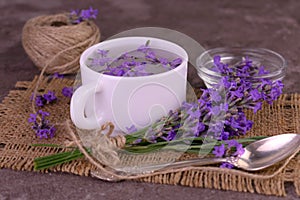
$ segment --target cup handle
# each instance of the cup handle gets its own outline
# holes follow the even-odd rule
[[[89,98],[93,98],[93,96],[96,92],[100,92],[102,87],[98,87],[96,83],[91,83],[89,84],[80,86],[74,93],[72,96],[70,106],[70,110],[71,118],[73,122],[76,126],[77,127],[81,129],[95,129],[99,128],[99,121],[96,116],[95,112],[92,116],[85,116],[85,106],[87,105],[87,101]],[[95,110],[95,105],[91,105],[93,106],[92,110],[96,111]]]

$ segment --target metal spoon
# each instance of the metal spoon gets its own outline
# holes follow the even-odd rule
[[[215,158],[201,158],[179,161],[171,163],[152,165],[147,166],[127,167],[115,168],[115,170],[130,173],[146,173],[150,171],[156,171],[160,169],[164,170],[168,168],[180,168],[190,166],[199,166],[219,163],[226,162],[230,163],[239,168],[249,171],[254,171],[266,168],[288,157],[294,153],[300,150],[300,134],[281,134],[283,135],[278,135],[259,140],[250,144],[245,147],[245,152],[239,157]]]
[[[116,173],[132,175],[141,174],[146,174],[156,172],[163,171],[167,169],[175,169],[192,166],[200,166],[220,163],[225,162],[230,163],[239,168],[243,169],[247,171],[254,171],[263,169],[275,164],[292,155],[300,150],[300,134],[282,134],[278,135],[259,140],[250,144],[245,147],[245,152],[239,157],[215,158],[202,158],[179,161],[171,163],[151,165],[140,166],[134,167],[124,167],[114,168]],[[101,177],[101,172],[97,172],[94,176],[109,181],[116,181],[113,177],[109,177],[105,176]]]

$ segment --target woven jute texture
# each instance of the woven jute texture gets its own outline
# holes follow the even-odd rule
[[[32,112],[30,98],[37,82],[37,77],[31,82],[17,82],[16,89],[12,90],[0,105],[0,168],[8,168],[16,170],[30,171],[34,171],[33,162],[34,158],[42,156],[49,155],[59,152],[68,151],[64,148],[50,147],[34,147],[30,144],[43,143],[49,143],[61,145],[65,145],[65,142],[72,140],[67,132],[66,127],[60,124],[69,118],[69,99],[61,95],[62,88],[66,86],[72,86],[73,81],[68,79],[55,79],[43,78],[39,86],[39,92],[50,90],[54,90],[59,98],[58,102],[54,104],[45,106],[43,110],[51,113],[49,120],[53,123],[57,123],[57,129],[55,138],[47,140],[41,140],[35,137],[35,135],[27,121],[30,113]],[[199,187],[255,193],[270,195],[282,196],[286,195],[284,184],[286,182],[293,182],[297,194],[300,195],[300,154],[290,160],[286,167],[274,176],[274,172],[278,170],[284,161],[274,166],[258,172],[250,173],[239,170],[229,170],[211,166],[177,172],[173,172],[149,176],[143,178],[135,179],[138,181],[165,184],[181,185],[193,187]],[[255,114],[247,111],[248,118],[254,121],[254,127],[246,136],[264,135],[268,136],[285,133],[300,133],[300,94],[283,94],[272,106],[265,104],[262,110]],[[92,171],[97,168],[84,159],[80,159],[48,169],[42,172],[66,172],[84,176],[90,176]],[[144,160],[138,157],[137,160]]]

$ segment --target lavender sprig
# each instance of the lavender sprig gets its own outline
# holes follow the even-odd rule
[[[57,101],[57,98],[54,91],[48,91],[48,92],[42,95],[36,95],[35,99],[35,103],[37,107],[42,107],[47,104],[51,104]],[[31,101],[33,101],[33,97],[34,95],[31,96]]]
[[[78,24],[84,21],[87,21],[92,19],[96,19],[96,18],[98,14],[98,10],[91,7],[88,8],[90,9],[82,9],[72,10],[70,13],[70,20],[72,24]]]
[[[32,128],[35,132],[37,137],[38,137],[41,139],[45,138],[45,139],[49,138],[53,138],[55,134],[56,129],[53,124],[52,126],[46,118],[50,115],[49,113],[41,110],[40,110],[36,113],[31,113],[29,119],[28,117],[28,122],[32,124]]]
[[[28,117],[28,122],[33,125],[31,127],[35,132],[36,136],[40,138],[40,139],[44,139],[53,138],[55,134],[56,129],[55,128],[46,118],[50,115],[50,113],[40,110],[35,113],[31,113],[29,119]],[[50,104],[55,103],[58,99],[54,91],[49,91],[46,93],[41,95],[37,95],[35,98],[35,103],[37,107],[42,107],[48,104]],[[64,87],[62,90],[62,94],[66,97],[71,98],[73,94],[73,88],[71,87]],[[56,73],[50,78],[62,78],[64,77]],[[33,101],[33,97],[34,95],[31,96],[31,101]]]

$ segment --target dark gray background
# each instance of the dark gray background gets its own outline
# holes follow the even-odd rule
[[[289,64],[287,76],[285,80],[285,92],[300,92],[298,81],[300,74],[299,58],[300,46],[299,40],[300,24],[300,1],[294,0],[283,1],[279,0],[245,0],[235,1],[209,0],[205,1],[197,0],[174,1],[170,0],[104,0],[94,1],[90,0],[80,1],[54,0],[49,1],[31,0],[0,0],[0,7],[0,101],[12,89],[17,81],[31,80],[39,72],[27,56],[21,45],[21,33],[24,23],[34,16],[59,13],[74,8],[86,8],[91,5],[99,10],[100,14],[96,22],[100,27],[103,40],[122,31],[134,28],[149,26],[165,27],[179,31],[188,35],[198,41],[203,47],[208,48],[228,46],[258,47],[269,48],[283,55]],[[42,174],[35,172],[19,172],[6,169],[0,169],[0,200],[5,199],[222,199],[282,199],[277,197],[252,194],[175,186],[129,182],[113,183],[108,183],[88,177],[82,177],[59,173]],[[297,199],[291,184],[287,184],[288,199]],[[198,84],[197,80],[193,83]]]

